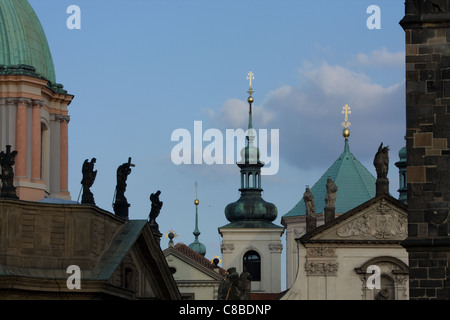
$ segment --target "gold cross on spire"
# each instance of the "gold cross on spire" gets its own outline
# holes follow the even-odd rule
[[[254,80],[254,75],[252,71],[250,71],[247,76],[247,80],[249,80],[249,86],[250,86],[248,91],[246,92],[251,96],[253,93],[254,92],[252,88],[252,80]]]
[[[254,80],[254,75],[252,71],[251,71],[248,73],[247,80],[249,80],[249,85],[251,89],[252,87],[252,80]]]
[[[345,116],[344,121],[342,124],[342,125],[344,128],[348,128],[351,124],[348,120],[348,114],[351,114],[351,112],[350,108],[347,103],[343,108],[342,114],[346,115]]]

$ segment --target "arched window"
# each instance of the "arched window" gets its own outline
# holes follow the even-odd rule
[[[251,281],[261,281],[261,260],[260,255],[256,252],[257,251],[251,250],[247,252],[246,252],[243,258],[243,270],[249,272],[251,276]]]

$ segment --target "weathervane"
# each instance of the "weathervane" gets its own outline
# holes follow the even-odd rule
[[[347,103],[343,108],[342,113],[343,114],[345,115],[344,121],[342,124],[342,125],[344,128],[343,132],[343,136],[347,139],[348,138],[350,134],[350,130],[348,129],[351,124],[348,120],[348,115],[352,113],[351,112],[350,108]]]

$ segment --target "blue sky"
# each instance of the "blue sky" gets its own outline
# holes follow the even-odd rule
[[[130,219],[146,219],[150,210],[149,194],[159,190],[164,204],[157,221],[163,234],[172,229],[179,235],[176,240],[189,245],[194,239],[195,190],[194,183],[198,181],[200,241],[207,247],[206,258],[220,255],[220,237],[217,228],[227,224],[224,213],[225,206],[239,198],[240,177],[237,165],[175,164],[171,161],[171,150],[178,143],[170,140],[175,129],[183,128],[194,134],[194,121],[202,121],[203,129],[216,128],[222,131],[246,127],[248,111],[246,102],[248,86],[247,73],[253,70],[254,124],[255,129],[279,129],[279,169],[276,175],[262,176],[263,198],[279,207],[276,223],[300,200],[306,185],[313,185],[343,151],[341,108],[347,103],[351,108],[350,151],[375,175],[372,161],[380,142],[390,146],[390,164],[389,173],[391,194],[398,196],[398,171],[394,164],[398,159],[398,151],[405,145],[404,58],[404,32],[398,23],[404,15],[404,0],[287,1],[263,0],[246,1],[116,0],[112,1],[62,0],[30,0],[45,30],[55,65],[57,82],[75,97],[69,108],[69,187],[73,201],[77,200],[81,186],[81,167],[85,159],[96,158],[97,178],[91,190],[99,207],[112,212],[116,168],[130,157],[136,165],[128,178],[126,196],[130,205]],[[70,15],[65,12],[71,4],[81,8],[81,30],[69,30],[65,24]],[[381,11],[381,29],[367,29],[366,22],[370,15],[366,11],[370,5],[378,5]],[[163,249],[167,247],[167,238],[160,243]]]

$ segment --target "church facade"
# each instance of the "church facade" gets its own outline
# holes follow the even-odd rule
[[[387,194],[382,194],[372,199],[303,235],[297,239],[299,253],[297,263],[298,272],[293,284],[282,298],[284,300],[407,300],[409,296],[408,273],[408,256],[406,250],[399,244],[407,237],[407,209],[405,204]]]

